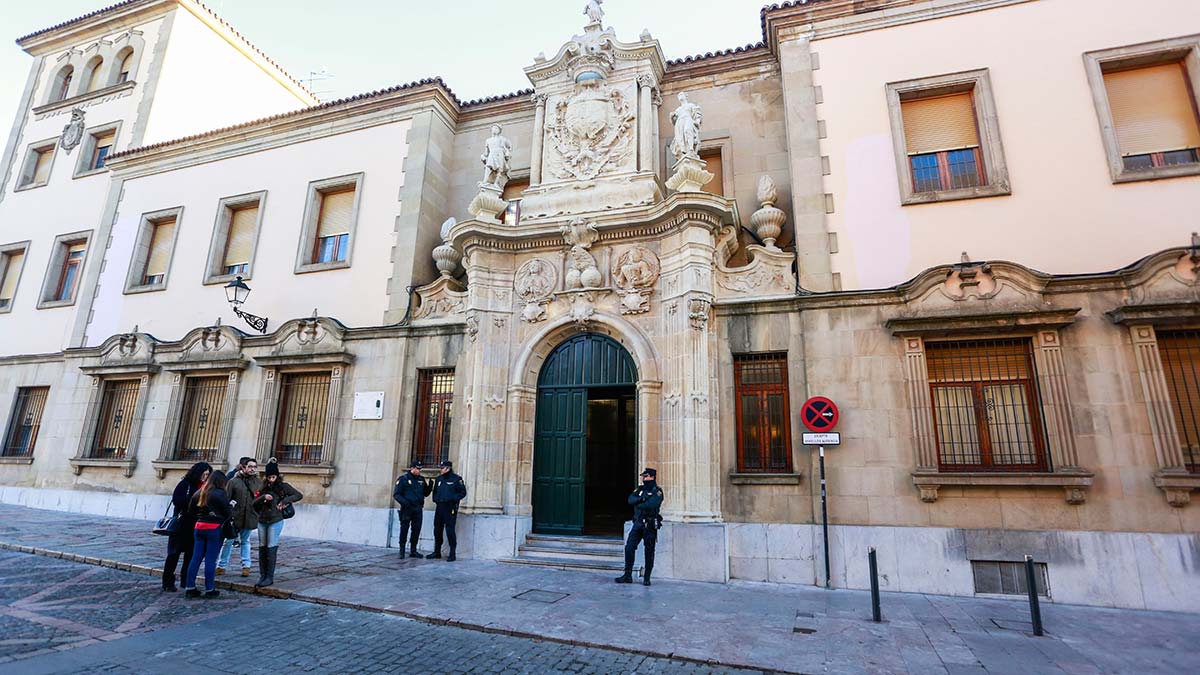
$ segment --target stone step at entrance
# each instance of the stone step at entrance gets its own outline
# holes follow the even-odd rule
[[[624,541],[618,537],[575,536],[535,534],[527,535],[525,543],[519,547],[517,556],[499,559],[501,563],[567,569],[588,570],[620,574],[624,568]],[[635,566],[634,574],[640,573],[640,566]]]

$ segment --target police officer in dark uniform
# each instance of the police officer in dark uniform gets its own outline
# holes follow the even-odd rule
[[[465,498],[467,491],[463,478],[453,472],[453,463],[448,460],[440,464],[440,474],[435,480],[432,494],[435,505],[434,530],[434,552],[427,558],[440,560],[443,537],[443,531],[449,545],[448,562],[456,561],[456,521],[460,501]]]
[[[398,515],[401,525],[399,544],[401,560],[405,557],[404,544],[411,528],[410,557],[419,559],[425,557],[416,550],[422,525],[424,500],[432,490],[432,485],[421,478],[422,463],[418,460],[414,460],[407,471],[397,480],[393,494],[395,501],[399,503]]]
[[[656,470],[648,467],[640,474],[643,482],[628,498],[628,503],[634,507],[633,525],[625,546],[625,563],[624,574],[616,579],[616,583],[632,583],[632,571],[636,550],[639,542],[644,542],[645,556],[645,566],[642,584],[650,587],[657,537],[657,532],[661,524],[661,517],[659,511],[664,499],[663,490],[656,484]]]

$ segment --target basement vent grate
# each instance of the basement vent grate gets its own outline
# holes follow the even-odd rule
[[[971,561],[976,594],[1027,595],[1027,589],[1024,562],[998,561]],[[1046,563],[1035,562],[1035,578],[1039,596],[1048,597],[1048,568]]]

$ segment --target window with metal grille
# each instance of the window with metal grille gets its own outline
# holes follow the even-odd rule
[[[93,443],[91,457],[106,459],[124,459],[131,439],[132,422],[141,384],[138,380],[109,380],[104,383],[97,421],[98,426]]]
[[[1190,472],[1200,473],[1200,330],[1183,330],[1167,331],[1158,331],[1157,337],[1159,350],[1185,463]]]
[[[745,473],[791,473],[792,467],[786,353],[734,354],[734,371],[738,449],[738,471]]]
[[[448,369],[428,369],[419,371],[417,411],[413,453],[413,458],[427,465],[435,465],[449,458],[450,431],[452,422],[453,406],[454,368]]]
[[[985,594],[1026,595],[1028,587],[1024,562],[1000,561],[971,561],[976,593]],[[1038,595],[1048,598],[1048,568],[1046,563],[1035,562],[1035,580]]]
[[[322,464],[331,379],[331,372],[284,374],[281,387],[275,455],[281,464]]]
[[[22,387],[17,390],[17,397],[8,426],[8,432],[4,443],[2,455],[6,457],[28,457],[32,455],[36,443],[49,390],[49,387]]]
[[[180,425],[173,459],[183,461],[210,461],[214,459],[219,446],[221,427],[226,421],[222,419],[227,381],[225,376],[210,376],[206,377],[190,377],[186,379]]]
[[[1045,443],[1031,342],[1028,338],[931,342],[925,346],[939,458],[939,469],[945,471],[1048,471],[1050,467],[1045,452]]]

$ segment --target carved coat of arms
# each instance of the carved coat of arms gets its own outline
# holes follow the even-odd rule
[[[550,146],[557,152],[559,161],[550,163],[551,171],[560,179],[592,180],[608,167],[619,164],[632,151],[636,119],[635,114],[621,89],[592,83],[581,85],[573,96],[559,100],[554,107],[553,115],[546,125]]]
[[[60,141],[60,145],[68,154],[79,145],[83,138],[85,127],[85,114],[83,109],[79,108],[74,108],[71,112],[71,120],[68,124],[64,126]]]

